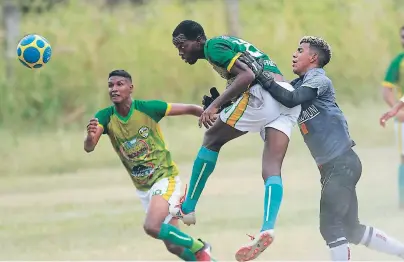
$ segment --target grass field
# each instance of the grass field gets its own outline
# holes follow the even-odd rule
[[[51,139],[22,137],[16,137],[13,146],[8,147],[8,156],[3,150],[2,175],[0,181],[0,260],[173,260],[177,259],[165,251],[163,244],[146,236],[142,228],[144,214],[128,176],[118,164],[106,138],[102,140],[99,151],[91,155],[82,154],[82,133],[47,135]],[[198,221],[195,227],[182,227],[186,232],[210,241],[214,248],[215,257],[220,260],[234,260],[234,253],[241,244],[248,240],[246,233],[255,235],[261,226],[263,198],[260,158],[262,147],[259,137],[251,134],[231,143],[223,151],[214,174],[210,179],[206,190],[198,207]],[[275,242],[258,260],[329,260],[328,253],[318,230],[318,203],[320,188],[318,172],[296,129],[283,169],[284,185],[285,190],[283,204],[278,220]],[[404,212],[397,211],[396,181],[397,151],[393,144],[391,124],[386,131],[377,126],[377,119],[383,107],[374,105],[364,108],[345,107],[354,137],[359,144],[356,150],[362,159],[364,170],[358,189],[361,220],[380,228],[404,241]],[[188,181],[193,159],[202,137],[202,130],[177,128],[174,120],[163,128],[182,172],[183,185]],[[395,258],[367,250],[363,247],[353,247],[353,260],[395,260]],[[61,174],[61,164],[66,158],[72,167],[63,169],[69,173]],[[14,163],[20,163],[19,170]],[[188,147],[183,151],[183,143]]]

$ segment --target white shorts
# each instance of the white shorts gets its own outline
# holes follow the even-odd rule
[[[395,124],[396,143],[398,144],[399,153],[403,156],[404,156],[404,123],[400,122],[396,120],[395,121],[394,126]]]
[[[297,124],[297,120],[301,111],[301,105],[292,108],[288,108],[284,106],[272,97],[269,92],[265,91],[260,85],[257,84],[253,86],[238,99],[233,105],[228,107],[221,111],[220,118],[223,122],[233,127],[238,130],[245,132],[260,132],[262,139],[265,140],[265,127],[271,127],[285,133],[290,138],[293,127]],[[294,91],[293,87],[288,83],[284,82],[276,82],[287,90]]]
[[[138,196],[146,213],[147,213],[152,196],[157,195],[162,195],[164,199],[168,201],[169,205],[178,205],[181,195],[181,181],[178,175],[174,177],[163,178],[156,182],[148,191],[144,191],[136,190]],[[164,221],[166,224],[171,221],[172,217],[169,213],[168,208],[167,210],[168,215]]]

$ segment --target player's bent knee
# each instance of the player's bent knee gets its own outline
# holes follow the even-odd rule
[[[216,152],[220,151],[221,147],[225,144],[224,143],[220,137],[216,134],[215,133],[210,131],[210,129],[208,129],[208,130],[205,134],[203,144],[204,147],[208,148],[208,149]]]
[[[345,234],[343,227],[337,224],[331,224],[321,223],[320,221],[320,232],[323,238],[327,244],[328,244],[338,239],[344,238],[346,237]]]
[[[345,233],[346,231],[348,241],[353,244],[358,245],[361,241],[364,235],[366,230],[366,226],[363,225],[358,223],[358,224],[353,225],[351,226],[347,226],[345,230]]]
[[[162,225],[151,222],[146,222],[143,227],[145,232],[150,236],[154,238],[156,238],[158,237],[160,232],[161,226]]]
[[[180,255],[182,253],[183,249],[182,247],[178,246],[168,242],[165,242],[165,245],[168,251],[173,254],[178,255]]]

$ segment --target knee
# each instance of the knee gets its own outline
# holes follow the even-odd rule
[[[145,233],[154,238],[158,238],[160,231],[161,227],[162,226],[152,222],[145,222],[145,224],[143,226]]]
[[[179,246],[175,245],[171,243],[166,242],[165,244],[168,251],[173,254],[177,255],[181,255],[181,254],[183,250],[183,248]]]
[[[346,226],[345,230],[347,237],[348,241],[353,244],[358,245],[361,241],[363,237],[367,227],[358,223],[357,224]]]
[[[342,223],[338,223],[338,221],[331,222],[333,221],[331,220],[329,221],[320,221],[320,232],[324,240],[327,244],[334,242],[337,240],[344,238],[345,239],[346,238],[344,230]]]
[[[203,144],[203,146],[213,151],[219,152],[224,143],[221,138],[217,136],[214,132],[211,131],[211,129],[208,129],[205,134]]]

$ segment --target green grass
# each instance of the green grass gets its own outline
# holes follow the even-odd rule
[[[0,177],[0,260],[143,260],[176,260],[165,251],[163,244],[145,235],[142,228],[144,213],[128,175],[120,168],[82,170],[59,176],[55,173],[44,176],[26,176]],[[215,257],[219,260],[233,260],[235,251],[248,240],[246,233],[255,235],[260,227],[262,217],[263,193],[262,188],[260,152],[251,151],[249,156],[236,160],[221,159],[218,163],[215,172],[211,177],[199,202],[197,224],[191,227],[180,226],[185,232],[208,241],[213,245]],[[275,244],[258,259],[262,260],[328,260],[328,252],[318,230],[318,203],[320,188],[318,171],[309,153],[287,154],[283,172],[284,197],[278,219]],[[380,228],[400,240],[404,239],[402,215],[397,209],[396,182],[396,161],[392,160],[397,155],[394,148],[379,148],[357,150],[363,164],[363,174],[358,187],[358,195],[360,199],[360,217],[362,222]],[[393,257],[369,251],[362,247],[352,246],[353,260],[391,260]],[[189,178],[192,163],[184,163],[179,165],[184,188]]]
[[[156,98],[186,102],[200,102],[200,97],[212,84],[223,89],[224,81],[204,62],[192,67],[183,63],[171,43],[171,31],[182,19],[193,19],[202,23],[209,37],[227,33],[223,0],[192,1],[187,3],[177,0],[168,1],[154,0],[143,6],[120,6],[111,12],[87,1],[71,0],[69,5],[61,5],[50,12],[38,15],[33,13],[23,17],[20,36],[33,32],[43,35],[51,42],[54,53],[50,62],[44,69],[32,71],[24,67],[15,59],[15,77],[6,81],[4,74],[0,74],[0,127],[15,130],[22,129],[29,125],[30,129],[47,128],[57,129],[68,126],[83,125],[88,116],[108,103],[106,88],[106,76],[112,69],[125,68],[133,74],[136,86],[136,96],[140,98]],[[284,0],[269,1],[265,0],[240,0],[241,36],[269,54],[289,79],[293,77],[290,69],[291,57],[300,38],[308,34],[321,36],[328,40],[333,50],[333,59],[327,69],[337,88],[339,98],[356,104],[362,101],[377,99],[379,92],[378,87],[389,62],[400,49],[398,30],[402,22],[403,9],[401,2],[392,0],[378,1],[354,0],[350,1],[328,0],[319,1],[315,0],[306,1]],[[0,72],[4,72],[4,60],[0,60]]]

